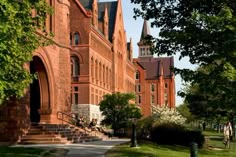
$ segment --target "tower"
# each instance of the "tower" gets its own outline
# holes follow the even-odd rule
[[[151,44],[146,41],[145,38],[149,35],[150,35],[149,27],[148,24],[147,20],[144,20],[143,26],[141,34],[140,41],[138,42],[139,50],[139,56],[137,57],[142,58],[144,58],[149,57],[147,58],[152,58],[153,56],[152,52],[150,51],[151,45]]]

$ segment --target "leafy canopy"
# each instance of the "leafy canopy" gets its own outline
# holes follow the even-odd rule
[[[205,81],[201,83],[198,83],[194,82],[188,86],[188,87],[185,91],[181,93],[185,98],[186,103],[187,103],[191,113],[192,113],[198,117],[202,117],[209,120],[209,119],[216,120],[214,119],[219,117],[218,116],[222,117],[226,117],[230,118],[235,112],[236,106],[235,108],[236,95],[236,91],[235,87],[236,85],[234,81],[230,81],[225,77],[229,77],[224,73],[223,67],[217,67],[217,71],[216,68],[208,65],[209,66],[204,66],[197,69],[202,72],[201,79],[205,79]],[[211,80],[207,79],[208,75],[210,75],[214,78],[218,78]]]
[[[139,16],[151,21],[151,26],[160,28],[160,32],[158,37],[149,37],[148,39],[154,42],[153,47],[153,52],[159,55],[165,54],[170,55],[179,54],[180,60],[184,57],[189,57],[189,61],[193,64],[198,64],[200,68],[194,71],[187,69],[175,69],[182,77],[184,81],[191,83],[191,87],[197,85],[199,95],[197,97],[189,99],[188,101],[195,101],[195,105],[202,104],[198,101],[203,101],[202,92],[206,93],[210,97],[204,97],[205,106],[209,106],[213,109],[216,108],[230,110],[232,106],[235,110],[234,104],[236,95],[235,89],[236,71],[236,0],[147,0],[131,0],[132,3],[136,4],[140,4],[141,8],[134,8],[135,18]],[[180,95],[186,96],[183,91]],[[200,114],[202,108],[198,108]]]
[[[47,4],[45,0],[1,0],[0,3],[0,104],[7,100],[11,97],[23,97],[25,88],[31,83],[33,77],[27,69],[26,70],[25,64],[32,60],[32,52],[36,50],[37,48],[46,44],[46,39],[42,36],[50,36],[50,32],[45,32],[45,23],[46,15],[52,13],[52,9]],[[37,15],[33,16],[32,12],[37,13]],[[41,30],[39,34],[39,30]]]
[[[133,117],[134,118],[140,118],[141,116],[141,112],[139,108],[134,104],[130,103],[135,99],[135,95],[131,93],[122,93],[116,92],[118,93],[108,94],[104,95],[102,100],[99,105],[100,105],[100,109],[105,117],[103,121],[105,123],[111,125],[114,130],[114,132],[120,128],[126,128]]]
[[[227,61],[235,66],[235,57],[236,43],[235,39],[236,29],[236,2],[232,0],[165,0],[131,0],[131,3],[140,4],[141,8],[134,8],[135,17],[140,16],[151,21],[151,26],[160,28],[159,37],[153,40],[156,44],[155,49],[152,50],[160,55],[165,54],[171,55],[173,54],[180,53],[180,58],[188,56],[191,63],[207,64],[223,58]]]

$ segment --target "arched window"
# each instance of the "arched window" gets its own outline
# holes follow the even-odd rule
[[[71,73],[72,77],[76,77],[80,75],[80,63],[78,57],[74,56],[72,56],[71,59]]]
[[[80,38],[79,33],[74,33],[74,45],[78,45],[80,41]]]
[[[139,80],[140,78],[140,72],[138,71],[136,71],[136,75],[135,76],[136,80]]]

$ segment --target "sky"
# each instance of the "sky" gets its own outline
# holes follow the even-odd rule
[[[131,4],[130,0],[122,0],[122,6],[124,25],[126,32],[127,37],[127,41],[129,41],[131,37],[132,38],[133,46],[133,57],[136,58],[138,57],[138,47],[137,43],[139,42],[143,25],[143,19],[140,17],[135,20],[133,17],[134,16],[133,9],[134,7],[138,7],[138,5]],[[192,69],[196,67],[190,63],[189,64],[188,58],[184,58],[179,61],[178,58],[179,58],[178,55],[175,55],[174,58],[174,63],[175,67],[180,68],[188,68]],[[183,83],[179,75],[176,75],[175,77],[176,91],[176,106],[177,106],[183,103],[183,99],[181,97],[177,96],[177,91],[178,91],[184,88]],[[158,29],[156,28],[151,28],[149,23],[150,33],[150,34],[156,37],[158,36]],[[102,1],[115,1],[113,0],[99,0]]]

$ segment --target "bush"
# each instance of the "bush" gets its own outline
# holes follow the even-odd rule
[[[163,124],[159,124],[153,127],[151,133],[151,140],[156,143],[161,144],[173,145],[173,144],[177,145],[190,146],[190,143],[195,142],[197,143],[199,148],[203,148],[202,147],[204,143],[204,137],[200,131],[189,130],[184,127],[184,126],[173,123],[161,123]]]
[[[148,117],[146,117],[139,120],[137,124],[137,138],[140,139],[144,140],[148,140],[150,139],[150,135],[154,121],[154,118],[150,116]]]

